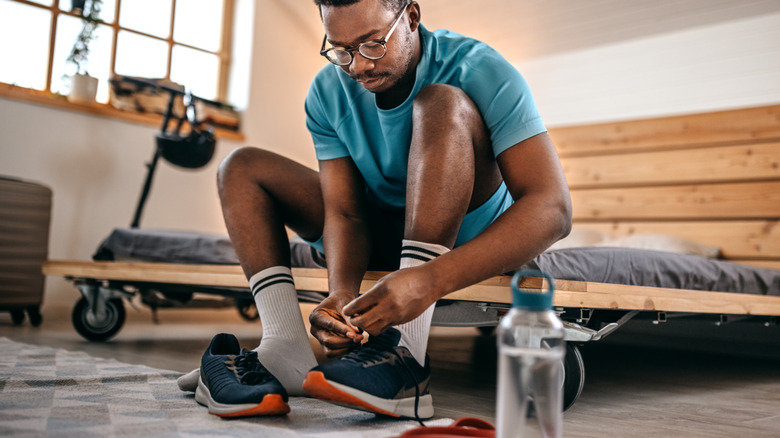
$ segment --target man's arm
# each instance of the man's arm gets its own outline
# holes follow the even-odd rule
[[[421,266],[397,271],[383,278],[376,286],[344,308],[344,313],[352,318],[352,323],[372,334],[377,334],[392,326],[412,320],[437,300],[450,293],[497,275],[511,271],[535,257],[569,232],[571,225],[571,202],[567,184],[553,145],[547,133],[542,133],[519,143],[501,153],[497,159],[503,178],[515,202],[492,224],[473,240]]]
[[[361,340],[360,330],[346,321],[342,313],[342,307],[358,296],[361,282],[366,271],[371,249],[368,228],[365,218],[365,194],[364,183],[353,162],[349,157],[320,162],[320,179],[325,210],[323,241],[328,268],[329,296],[310,314],[311,333],[319,340],[327,356],[337,356],[345,353]]]
[[[495,222],[476,238],[453,251],[450,260],[442,260],[441,265],[434,268],[447,278],[441,288],[449,293],[494,276],[509,272],[534,258],[570,232],[571,226],[571,200],[567,183],[553,144],[547,133],[542,133],[517,144],[500,154],[497,160],[503,179],[515,202]],[[450,272],[453,268],[457,270],[459,266],[469,266],[459,275],[452,276]]]

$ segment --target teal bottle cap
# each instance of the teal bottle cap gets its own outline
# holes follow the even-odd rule
[[[554,284],[553,278],[549,275],[541,271],[535,270],[523,270],[515,273],[512,279],[511,284],[513,295],[513,306],[529,310],[539,311],[551,309],[553,304]],[[529,277],[545,278],[549,286],[547,291],[533,290],[520,288],[519,284],[521,279]]]

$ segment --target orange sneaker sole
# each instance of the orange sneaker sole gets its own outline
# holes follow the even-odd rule
[[[239,412],[219,414],[214,413],[214,415],[225,418],[230,418],[252,416],[259,416],[282,415],[286,414],[290,412],[290,407],[283,399],[281,395],[277,394],[268,394],[263,399],[261,403],[251,408]]]
[[[323,373],[319,371],[313,371],[308,373],[302,387],[307,393],[316,398],[333,402],[339,404],[374,413],[380,414],[397,418],[401,418],[401,415],[384,410],[368,403],[331,385],[325,378]]]

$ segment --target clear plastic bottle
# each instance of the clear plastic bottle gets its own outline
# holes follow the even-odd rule
[[[530,401],[532,400],[540,431],[545,438],[560,438],[562,434],[563,388],[563,358],[565,351],[563,324],[551,308],[554,289],[553,279],[547,274],[537,271],[519,271],[512,278],[513,307],[500,321],[497,331],[497,339],[499,355],[496,414],[497,438],[523,437]],[[546,292],[519,289],[519,281],[526,277],[546,277],[549,287]]]

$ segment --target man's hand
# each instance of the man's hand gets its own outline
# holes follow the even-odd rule
[[[377,335],[389,328],[412,320],[421,314],[438,299],[429,275],[421,268],[406,268],[391,273],[379,280],[376,285],[359,297],[353,300],[343,308],[343,313],[348,317],[351,324],[364,330],[372,335]]]
[[[347,321],[342,312],[344,305],[352,299],[347,295],[330,295],[321,302],[311,313],[309,317],[311,325],[310,333],[320,342],[326,357],[337,357],[346,354],[363,340],[362,331]]]

